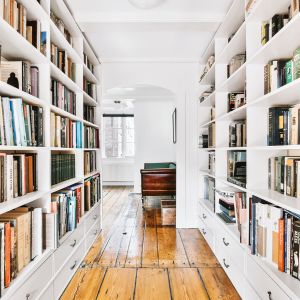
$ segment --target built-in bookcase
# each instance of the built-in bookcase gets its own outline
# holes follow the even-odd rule
[[[35,97],[4,82],[0,81],[0,96],[6,96],[10,98],[22,98],[23,102],[43,108],[43,147],[25,146],[0,146],[0,153],[27,154],[32,153],[36,154],[38,181],[38,190],[0,204],[0,215],[24,205],[42,209],[44,213],[52,213],[51,195],[76,184],[82,184],[81,194],[83,198],[91,192],[90,184],[91,178],[99,174],[101,179],[101,154],[100,147],[85,149],[85,140],[84,127],[94,128],[93,135],[97,134],[98,141],[100,141],[101,123],[101,64],[80,30],[63,0],[21,0],[17,2],[23,4],[27,11],[27,15],[41,22],[41,28],[46,34],[46,56],[33,46],[0,16],[0,35],[1,55],[8,60],[21,60],[28,61],[39,68],[39,98]],[[15,279],[11,280],[10,286],[2,291],[2,299],[58,299],[83,259],[101,229],[102,199],[100,191],[99,199],[93,199],[74,230],[70,231],[61,239],[56,247],[46,249],[20,271]],[[52,113],[67,120],[80,123],[81,127],[78,138],[81,142],[80,146],[69,147],[53,145],[51,133],[57,134],[52,129],[51,117]],[[51,185],[51,159],[54,154],[75,154],[75,172],[73,178]],[[63,105],[57,105],[52,101],[51,86],[52,78],[75,94],[74,100],[76,109],[71,112],[64,110]],[[58,48],[64,50],[67,55],[76,65],[74,69],[74,81],[51,61],[51,43],[55,44]],[[51,11],[61,20],[72,38],[72,43],[69,42],[50,17]],[[83,90],[83,82],[84,78],[95,85],[96,94],[93,98]],[[94,113],[93,123],[84,119],[84,105],[93,107]],[[88,168],[84,167],[87,160],[85,152],[92,152],[93,160]]]
[[[206,62],[208,57],[215,54],[215,63],[200,82],[199,89],[199,95],[214,86],[211,93],[199,102],[198,108],[199,148],[198,164],[199,168],[199,195],[198,204],[199,228],[243,299],[300,299],[300,281],[294,278],[289,274],[278,271],[278,267],[267,262],[265,258],[257,255],[251,255],[251,246],[240,242],[240,233],[236,224],[227,224],[216,215],[220,210],[217,200],[213,203],[211,194],[208,201],[208,194],[213,192],[217,198],[218,191],[233,191],[246,193],[247,219],[245,223],[249,224],[249,215],[250,199],[257,197],[273,205],[299,215],[300,211],[300,203],[298,198],[287,196],[269,189],[269,158],[277,156],[300,155],[300,145],[268,146],[269,114],[269,108],[277,106],[291,106],[300,103],[299,90],[299,78],[267,94],[264,93],[265,66],[269,61],[273,60],[293,57],[294,51],[300,46],[298,37],[300,14],[295,16],[274,36],[263,46],[261,42],[261,30],[262,22],[268,21],[276,14],[287,12],[292,1],[286,0],[256,0],[248,14],[245,9],[248,2],[236,0],[232,5],[225,19],[205,53],[202,59],[202,67]],[[227,177],[229,152],[234,150],[245,152],[247,169],[246,178],[246,188],[228,181]],[[231,123],[241,120],[245,121],[246,127],[246,146],[240,147],[229,147],[229,128]],[[231,111],[228,111],[228,94],[238,92],[245,92],[246,103]],[[246,53],[246,62],[239,67],[229,78],[227,75],[227,67],[232,57],[242,53]],[[212,132],[211,127],[215,129],[215,143],[211,144],[206,148],[202,148],[203,142],[202,136]],[[209,161],[214,151],[214,173],[209,168]],[[207,188],[207,182],[214,182],[206,178],[213,178],[216,186]],[[214,106],[215,116],[211,120],[211,110]],[[247,225],[248,234],[251,228]]]

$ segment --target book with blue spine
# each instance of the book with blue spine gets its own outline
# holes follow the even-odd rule
[[[12,122],[14,141],[14,145],[19,146],[21,146],[20,127],[18,115],[17,109],[18,111],[17,103],[14,101],[10,100],[10,106],[12,117]]]

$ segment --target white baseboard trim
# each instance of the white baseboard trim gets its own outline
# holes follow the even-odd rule
[[[103,186],[133,186],[134,184],[134,182],[132,181],[103,181]]]

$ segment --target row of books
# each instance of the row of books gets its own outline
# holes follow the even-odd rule
[[[268,165],[268,185],[270,190],[274,190],[285,195],[299,198],[300,194],[300,156],[279,156],[277,157],[273,157],[269,158]]]
[[[60,82],[52,78],[51,83],[51,94],[52,104],[72,114],[76,115],[76,94],[72,91],[70,90]]]
[[[200,82],[203,79],[208,72],[215,62],[215,56],[213,55],[211,55],[208,59],[205,65],[202,75],[200,77]]]
[[[83,110],[84,120],[85,120],[89,122],[94,123],[95,121],[95,107],[84,104],[84,112]]]
[[[32,95],[39,98],[39,70],[37,66],[32,66],[30,62],[26,61],[9,61],[2,58],[0,67],[1,81],[2,81],[14,87]]]
[[[250,241],[251,251],[253,255],[257,255],[270,264],[278,268],[279,271],[289,274],[295,278],[300,279],[299,265],[300,227],[300,216],[297,215],[291,212],[275,206],[255,196],[254,195],[250,201]]]
[[[50,13],[50,17],[53,22],[56,26],[63,34],[66,39],[71,46],[73,46],[73,42],[72,37],[70,33],[65,26],[64,22],[59,18],[57,17],[55,13],[51,10]]]
[[[46,31],[43,31],[41,27],[41,22],[38,20],[28,20],[28,16],[27,11],[24,5],[15,0],[0,0],[0,14],[3,19],[7,22],[17,31],[25,38],[35,47],[45,55],[46,53]]]
[[[245,120],[241,120],[239,121],[235,121],[229,124],[229,147],[244,147],[247,145],[247,141],[246,139],[247,135],[246,128],[246,122]]]
[[[226,111],[230,112],[240,107],[241,107],[246,104],[246,101],[245,92],[233,92],[228,94],[228,110]]]
[[[87,148],[99,148],[99,130],[96,128],[84,125],[84,147]]]
[[[89,211],[101,198],[101,181],[100,174],[97,174],[93,176],[86,179],[85,178],[84,185],[84,194],[85,202],[84,200],[85,206],[85,211]]]
[[[300,143],[299,117],[299,113],[300,105],[298,104],[293,106],[287,106],[273,107],[269,108],[268,123],[268,146],[283,145],[296,145]]]
[[[241,187],[246,188],[246,177],[247,173],[246,166],[246,151],[241,150],[237,151],[235,151],[229,150],[227,154],[227,180],[232,183],[241,186]]]
[[[62,153],[56,154],[52,153],[51,158],[51,184],[54,185],[59,183],[70,179],[75,178],[75,154],[70,154]]]
[[[19,197],[32,192],[37,191],[37,158],[36,154],[18,154],[0,153],[0,202],[8,202],[14,198]]]
[[[227,67],[227,78],[228,78],[240,68],[246,61],[246,54],[237,54],[231,59]]]
[[[76,80],[76,64],[71,61],[73,60],[69,57],[68,56],[66,51],[62,49],[61,49],[53,43],[51,43],[51,62],[54,64],[64,73],[71,79],[75,82]]]
[[[97,163],[96,158],[97,160],[96,151],[85,151],[84,154],[84,173],[85,175],[95,171],[97,170]]]
[[[79,121],[74,121],[66,117],[63,117],[52,112],[50,117],[51,121],[51,147],[74,148],[82,148],[82,123]]]
[[[216,127],[215,123],[213,123],[209,125],[208,130],[208,148],[214,148],[216,145],[216,130],[215,126]]]
[[[215,151],[212,151],[208,153],[208,169],[210,174],[214,175],[215,173]]]
[[[40,107],[31,105],[24,102],[20,98],[12,99],[5,97],[0,97],[0,145],[19,146],[43,146],[43,109]]]
[[[264,94],[267,94],[287,84],[288,84],[297,79],[300,78],[300,48],[297,48],[294,52],[293,57],[289,59],[285,59],[273,60],[268,63],[264,68]]]
[[[199,136],[199,148],[208,148],[208,134],[203,134]]]
[[[83,53],[84,63],[93,74],[94,74],[94,66],[90,61],[88,57],[85,53]]]
[[[96,100],[97,95],[95,94],[97,93],[96,90],[96,84],[89,81],[84,77],[83,78],[83,90],[90,96],[94,99]]]

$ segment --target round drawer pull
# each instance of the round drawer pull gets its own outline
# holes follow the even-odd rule
[[[203,219],[206,219],[208,217],[203,213],[202,215]]]
[[[75,246],[77,242],[77,240],[75,238],[72,244],[70,244],[71,247],[75,247]]]
[[[70,270],[72,270],[76,267],[77,263],[77,260],[75,260],[74,263],[70,268]]]
[[[28,293],[25,295],[26,299],[27,300],[29,300],[31,295],[29,294],[31,293]]]
[[[204,230],[206,229],[202,229],[203,236],[204,235],[206,235],[208,233]]]
[[[96,215],[94,215],[93,220],[96,220],[98,216]]]
[[[94,231],[94,235],[97,235],[98,231],[97,229],[95,230]]]
[[[227,264],[226,265],[226,261],[227,260],[223,259],[223,263],[225,267],[225,268],[229,268],[231,266]]]
[[[229,246],[229,242],[226,242],[226,240],[223,236],[223,242],[226,247]]]
[[[268,291],[269,300],[272,300],[272,292],[270,291]]]

